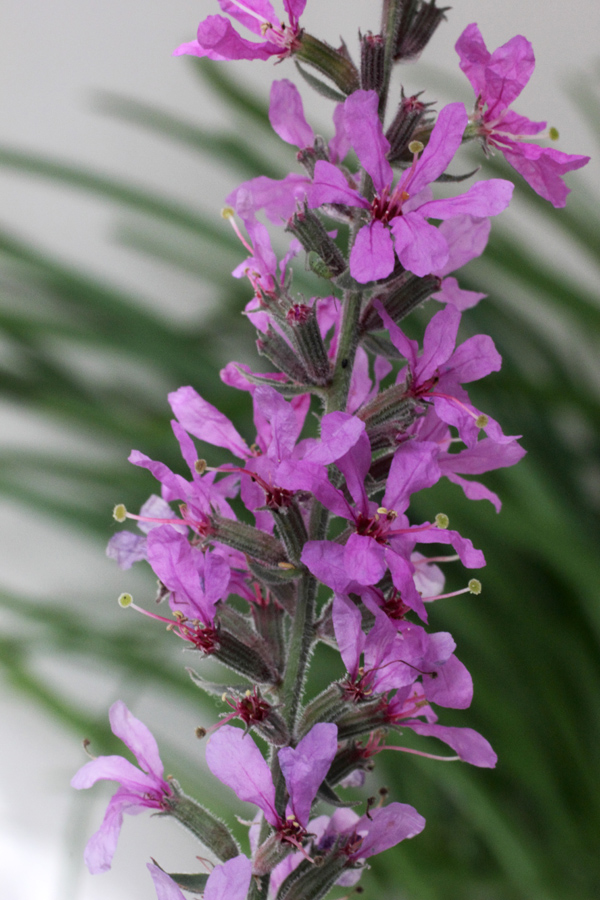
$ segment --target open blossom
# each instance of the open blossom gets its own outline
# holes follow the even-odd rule
[[[124,813],[136,814],[146,809],[165,810],[174,792],[163,776],[164,770],[155,739],[147,727],[130,713],[123,701],[116,701],[109,710],[109,718],[112,732],[123,741],[139,762],[139,769],[122,756],[100,756],[85,764],[72,779],[71,786],[77,789],[89,788],[99,780],[117,780],[121,785],[110,801],[101,827],[87,843],[84,858],[89,871],[94,874],[109,870],[118,840]]]
[[[445,267],[449,254],[449,245],[442,231],[426,221],[431,218],[443,220],[465,214],[481,218],[498,214],[508,206],[514,186],[508,181],[496,179],[476,183],[463,195],[445,200],[433,200],[427,186],[444,173],[461,143],[467,123],[466,111],[462,103],[449,104],[441,110],[427,146],[393,186],[394,173],[386,157],[390,148],[378,117],[378,97],[375,91],[357,91],[345,101],[345,124],[347,135],[362,165],[372,179],[375,195],[372,202],[349,185],[343,173],[330,163],[320,160],[316,163],[313,184],[307,197],[310,208],[332,203],[365,209],[368,220],[358,232],[350,254],[350,272],[358,282],[365,283],[387,277],[394,270],[394,254],[406,269],[421,277]]]
[[[330,723],[317,723],[294,748],[285,746],[278,753],[279,762],[289,796],[284,820],[279,815],[275,806],[275,788],[269,766],[251,737],[241,730],[228,725],[222,726],[209,740],[206,753],[207,764],[212,774],[232,789],[241,800],[256,804],[263,812],[266,820],[278,833],[282,841],[298,846],[306,832],[313,801],[321,784],[325,778],[337,751],[337,725]]]
[[[510,104],[518,97],[533,73],[535,62],[532,46],[523,36],[517,35],[492,53],[488,51],[477,25],[473,23],[467,27],[457,41],[455,48],[460,58],[460,67],[471,83],[477,98],[472,121],[475,131],[486,147],[499,147],[507,160],[539,195],[551,202],[556,207],[564,207],[569,190],[561,178],[568,172],[581,168],[589,161],[589,157],[569,154],[529,142],[530,137],[538,134],[546,128],[546,122],[534,122],[509,109]]]
[[[219,15],[210,16],[199,23],[196,40],[181,45],[174,51],[174,55],[188,54],[200,57],[207,57],[213,60],[267,59],[273,56],[283,59],[292,54],[297,47],[300,34],[299,19],[305,8],[306,0],[283,0],[283,5],[289,17],[289,24],[281,23],[269,0],[219,0],[220,8],[261,39],[257,42],[245,39],[234,29],[229,19]]]

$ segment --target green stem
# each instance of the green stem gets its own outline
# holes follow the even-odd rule
[[[379,112],[380,120],[384,119],[394,58],[395,46],[402,10],[403,0],[385,0],[382,13],[382,31],[385,41],[384,64],[384,74],[382,86],[380,91]]]
[[[317,589],[317,580],[308,573],[300,579],[298,587],[298,596],[288,648],[288,657],[281,694],[284,715],[290,732],[293,736],[298,715],[313,637],[314,614]]]
[[[345,296],[343,310],[343,317],[335,366],[334,373],[327,400],[326,412],[339,411],[345,411],[350,383],[353,370],[356,351],[359,341],[359,325],[362,297],[362,291],[348,291]]]

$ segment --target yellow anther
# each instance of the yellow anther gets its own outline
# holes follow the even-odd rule
[[[226,702],[227,698],[227,692],[223,692],[223,693],[221,696],[221,698],[222,702]]]
[[[481,582],[477,579],[474,578],[469,580],[468,586],[470,593],[478,595],[482,590],[482,586]]]
[[[230,206],[225,206],[221,211],[221,216],[225,219],[229,219],[234,217],[235,213],[234,209]]]
[[[475,423],[478,428],[485,428],[489,422],[489,417],[483,413],[476,417]]]
[[[126,508],[124,504],[120,503],[115,506],[113,510],[113,517],[117,522],[122,523],[126,520],[127,516],[127,512]]]
[[[447,529],[449,525],[449,519],[447,515],[442,513],[438,513],[435,518],[435,524],[437,528],[443,529]]]
[[[197,459],[194,464],[194,469],[197,474],[203,475],[207,468],[207,464],[206,460],[202,459]]]
[[[409,143],[408,148],[409,152],[413,154],[418,154],[422,152],[424,148],[424,144],[422,142],[417,140],[414,140]]]
[[[118,604],[124,609],[130,606],[133,602],[133,596],[129,593],[122,593],[118,599]]]
[[[282,561],[278,563],[278,568],[282,569],[283,570],[293,570],[296,568],[292,563],[284,561]]]
[[[559,136],[559,132],[557,128],[553,126],[552,125],[549,129],[548,135],[551,141],[552,140],[558,140]]]

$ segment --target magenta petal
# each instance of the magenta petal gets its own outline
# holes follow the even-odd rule
[[[468,499],[476,501],[484,499],[490,501],[496,510],[496,512],[500,512],[502,504],[498,495],[493,492],[479,482],[467,480],[450,471],[444,473],[449,481],[462,488],[465,495]]]
[[[382,500],[382,506],[400,513],[405,511],[409,505],[411,495],[435,484],[441,476],[440,468],[435,458],[438,451],[438,446],[432,442],[419,441],[402,444],[395,453],[391,465],[385,493]]]
[[[359,419],[346,413],[336,411],[324,415],[321,422],[321,441],[309,439],[302,443],[302,460],[327,465],[341,458],[356,444],[365,430],[365,424]]]
[[[424,276],[438,270],[446,264],[448,257],[448,246],[444,237],[440,230],[425,221],[421,214],[431,215],[423,212],[430,204],[426,203],[418,211],[394,218],[390,223],[394,238],[395,250],[402,265],[408,270],[419,276]],[[432,201],[436,202],[450,202],[448,201]]]
[[[332,617],[335,635],[339,651],[347,671],[352,679],[356,678],[361,654],[364,648],[366,638],[362,628],[362,616],[355,604],[346,596],[335,593],[333,601]]]
[[[433,299],[439,302],[452,305],[461,312],[473,307],[482,299],[487,296],[485,293],[472,291],[460,288],[458,281],[452,277],[445,277],[442,282],[441,290],[431,295]]]
[[[251,736],[240,729],[224,724],[211,736],[206,749],[206,762],[213,775],[233,790],[240,800],[255,804],[263,811],[268,822],[274,827],[278,826],[279,818],[275,809],[275,791],[269,767]]]
[[[135,813],[143,811],[143,807],[140,803],[139,798],[124,791],[118,791],[110,800],[101,826],[88,842],[84,852],[84,861],[91,874],[97,874],[108,871],[111,867],[122,825],[124,812]]]
[[[393,181],[393,170],[386,158],[390,148],[389,141],[384,137],[381,121],[378,114],[379,97],[375,91],[358,90],[351,94],[345,102],[345,112],[346,132],[360,162],[372,179],[376,192],[380,194],[384,188]]]
[[[187,900],[177,885],[170,876],[156,865],[148,863],[147,868],[150,873],[153,880],[157,896],[157,900]]]
[[[449,256],[446,265],[435,273],[442,278],[482,254],[487,244],[491,227],[491,223],[488,218],[480,218],[470,215],[461,215],[442,222],[439,229],[446,240],[449,250]]]
[[[502,359],[495,347],[493,340],[487,335],[474,335],[458,347],[452,357],[451,363],[452,367],[452,375],[462,384],[477,380],[501,369]]]
[[[270,22],[276,27],[280,26],[280,22],[271,3],[267,0],[244,0],[243,4],[236,0],[219,0],[219,4],[223,12],[229,15],[251,31],[257,35],[262,36],[263,32],[262,28],[263,22]]]
[[[190,433],[199,439],[214,445],[228,449],[238,458],[246,459],[250,454],[247,444],[227,417],[211,404],[204,400],[193,388],[188,386],[180,388],[169,395],[169,401],[175,415],[183,427]]]
[[[362,284],[387,277],[394,270],[394,249],[392,239],[388,230],[381,221],[375,220],[360,229],[357,235],[350,254],[350,270],[352,277]]]
[[[290,18],[290,22],[296,23],[304,11],[307,0],[283,0],[283,5]]]
[[[402,721],[402,727],[408,727],[419,735],[435,737],[444,742],[453,749],[462,760],[476,766],[490,768],[496,767],[497,756],[489,743],[482,735],[470,728],[453,727],[421,722],[412,722]]]
[[[507,160],[537,193],[557,208],[565,207],[567,195],[571,191],[562,180],[562,176],[568,172],[585,166],[590,160],[588,156],[571,155],[549,148],[541,148],[536,145],[511,142],[511,147],[501,147]]]
[[[300,824],[305,828],[308,824],[312,803],[322,782],[328,773],[331,763],[337,752],[337,726],[332,723],[317,723],[294,748],[288,746],[278,751],[279,762],[289,793],[289,807]]]
[[[460,58],[460,67],[471,83],[476,95],[485,95],[485,68],[491,56],[486,46],[477,24],[473,23],[466,27],[456,43],[455,48]]]
[[[435,669],[435,677],[428,675],[423,675],[423,685],[427,699],[441,706],[460,709],[464,709],[470,706],[473,694],[473,682],[470,674],[464,665],[452,654],[443,665]]]
[[[491,179],[478,182],[471,186],[467,192],[457,197],[441,200],[432,200],[425,203],[419,208],[419,212],[428,218],[447,219],[454,216],[465,214],[477,217],[493,216],[499,214],[509,205],[514,188],[513,183],[503,179]]]
[[[159,755],[158,747],[155,739],[146,725],[132,715],[123,701],[116,701],[109,710],[109,719],[112,731],[127,746],[137,759],[140,766],[144,771],[155,776],[159,781],[163,776],[163,765]]]
[[[427,326],[423,341],[423,351],[415,372],[421,384],[435,375],[437,371],[444,372],[443,365],[451,360],[452,372],[454,372],[454,349],[461,320],[461,314],[456,308],[449,306],[435,314]]]
[[[343,593],[351,580],[347,572],[345,558],[345,547],[330,541],[308,541],[304,546],[301,556],[301,561],[315,577],[334,590]]]
[[[414,168],[413,174],[403,179],[409,186],[410,194],[414,195],[436,179],[446,170],[461,142],[468,120],[466,109],[462,103],[453,103],[447,105],[440,111],[429,140]]]
[[[270,94],[269,119],[274,130],[281,139],[301,149],[312,147],[314,139],[314,132],[306,121],[300,94],[295,85],[287,79],[273,82]]]
[[[363,816],[356,825],[355,829],[358,834],[365,834],[362,844],[355,854],[355,858],[363,859],[382,852],[394,846],[403,840],[412,838],[421,832],[425,826],[425,819],[410,805],[394,802],[382,808],[371,810],[368,816]]]
[[[201,57],[205,56],[216,61],[239,59],[267,59],[280,50],[275,45],[265,42],[257,43],[243,39],[233,27],[228,19],[218,15],[208,17],[199,24],[196,41],[180,45],[172,54],[176,55],[189,54]]]
[[[337,203],[369,209],[369,204],[356,189],[350,188],[346,179],[340,170],[330,163],[323,160],[318,160],[315,166],[313,183],[308,192],[308,207],[317,208],[324,204],[331,203]]]
[[[376,542],[373,538],[357,534],[352,534],[346,543],[344,556],[345,568],[348,580],[353,580],[362,585],[374,585],[382,578],[386,570],[386,565],[384,559],[384,548]]]
[[[157,786],[152,776],[144,773],[125,758],[117,755],[100,756],[86,763],[71,779],[71,786],[76,789],[86,789],[92,786],[99,780],[107,780],[116,781],[125,787],[128,792],[143,794],[150,791],[155,791]]]
[[[246,900],[250,883],[252,868],[250,860],[243,854],[226,861],[223,865],[217,865],[209,876],[203,896],[204,900]],[[167,896],[166,900],[171,900]]]
[[[493,52],[486,67],[486,85],[483,99],[487,104],[489,116],[495,116],[508,107],[519,95],[530,79],[535,67],[535,59],[532,44],[524,37],[518,34]]]

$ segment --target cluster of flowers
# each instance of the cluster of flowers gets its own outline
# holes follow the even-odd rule
[[[293,57],[318,71],[308,83],[337,98],[329,144],[308,126],[297,87],[285,79],[273,83],[269,116],[276,134],[297,149],[304,171],[277,181],[261,176],[243,184],[228,197],[230,219],[250,255],[233,273],[250,281],[254,294],[245,311],[258,331],[258,349],[277,369],[266,374],[232,362],[220,373],[226,384],[251,394],[256,438],[249,444],[223,414],[188,386],[171,393],[172,427],[190,474],[187,478],[135,450],[129,461],[150,471],[162,487],[135,515],[117,505],[114,518],[138,520],[140,532],[120,531],[107,550],[124,569],[143,559],[151,565],[172,615],[151,614],[188,645],[244,677],[245,688],[209,684],[193,673],[199,688],[225,696],[232,711],[210,728],[205,760],[213,775],[258,810],[249,832],[250,857],[244,855],[227,827],[167,778],[152,734],[118,701],[110,710],[111,727],[138,759],[139,769],[120,756],[92,758],[72,780],[77,789],[107,778],[121,783],[85,853],[90,872],[109,869],[124,814],[150,808],[179,819],[220,861],[209,875],[169,875],[156,864],[148,865],[160,900],[183,900],[182,888],[204,893],[206,900],[320,900],[334,884],[353,886],[370,857],[422,831],[426,821],[408,804],[370,800],[361,816],[337,790],[358,787],[391,733],[404,729],[445,742],[459,760],[489,768],[497,759],[487,740],[471,729],[440,725],[433,706],[464,709],[471,704],[473,685],[448,632],[427,632],[427,605],[446,596],[441,564],[458,560],[469,570],[485,566],[484,555],[440,513],[433,522],[412,523],[407,514],[412,495],[447,477],[472,500],[489,500],[499,511],[500,499],[472,476],[515,464],[524,453],[516,438],[472,404],[463,385],[500,369],[501,361],[490,337],[478,334],[455,346],[462,314],[484,295],[462,289],[451,273],[484,251],[491,217],[506,209],[514,186],[503,178],[475,182],[466,192],[434,200],[432,183],[464,180],[446,173],[461,143],[474,138],[500,150],[536,191],[559,207],[568,191],[560,177],[588,160],[522,141],[545,127],[508,110],[534,69],[531,46],[519,36],[490,55],[475,24],[468,27],[457,43],[462,68],[477,92],[475,111],[470,117],[462,103],[450,103],[433,116],[431,105],[403,94],[387,130],[383,125],[392,64],[419,55],[444,15],[434,2],[384,2],[381,34],[361,37],[361,66],[356,68],[344,45],[338,51],[304,32],[298,23],[306,0],[283,0],[290,24],[280,22],[267,0],[220,0],[221,8],[260,38],[246,41],[222,15],[201,22],[197,40],[176,50],[218,60]],[[319,641],[337,648],[347,673],[312,699],[303,692],[310,657]],[[311,270],[326,284],[326,296],[307,298],[291,292],[291,259],[304,249]],[[442,305],[425,329],[422,345],[406,336],[398,322],[429,298]],[[279,262],[260,214],[292,235],[287,255]],[[228,453],[216,467],[199,458],[194,438]],[[348,231],[347,254],[323,221],[329,217]],[[319,412],[318,437],[305,437],[308,411]],[[336,807],[332,815],[310,816],[317,801]],[[427,544],[452,546],[447,555],[424,555]],[[268,762],[249,732],[256,733],[269,749]],[[480,593],[481,583],[473,577],[463,592]],[[432,754],[391,744],[389,749]],[[121,604],[142,610],[123,594]],[[351,149],[359,165],[346,164]]]

